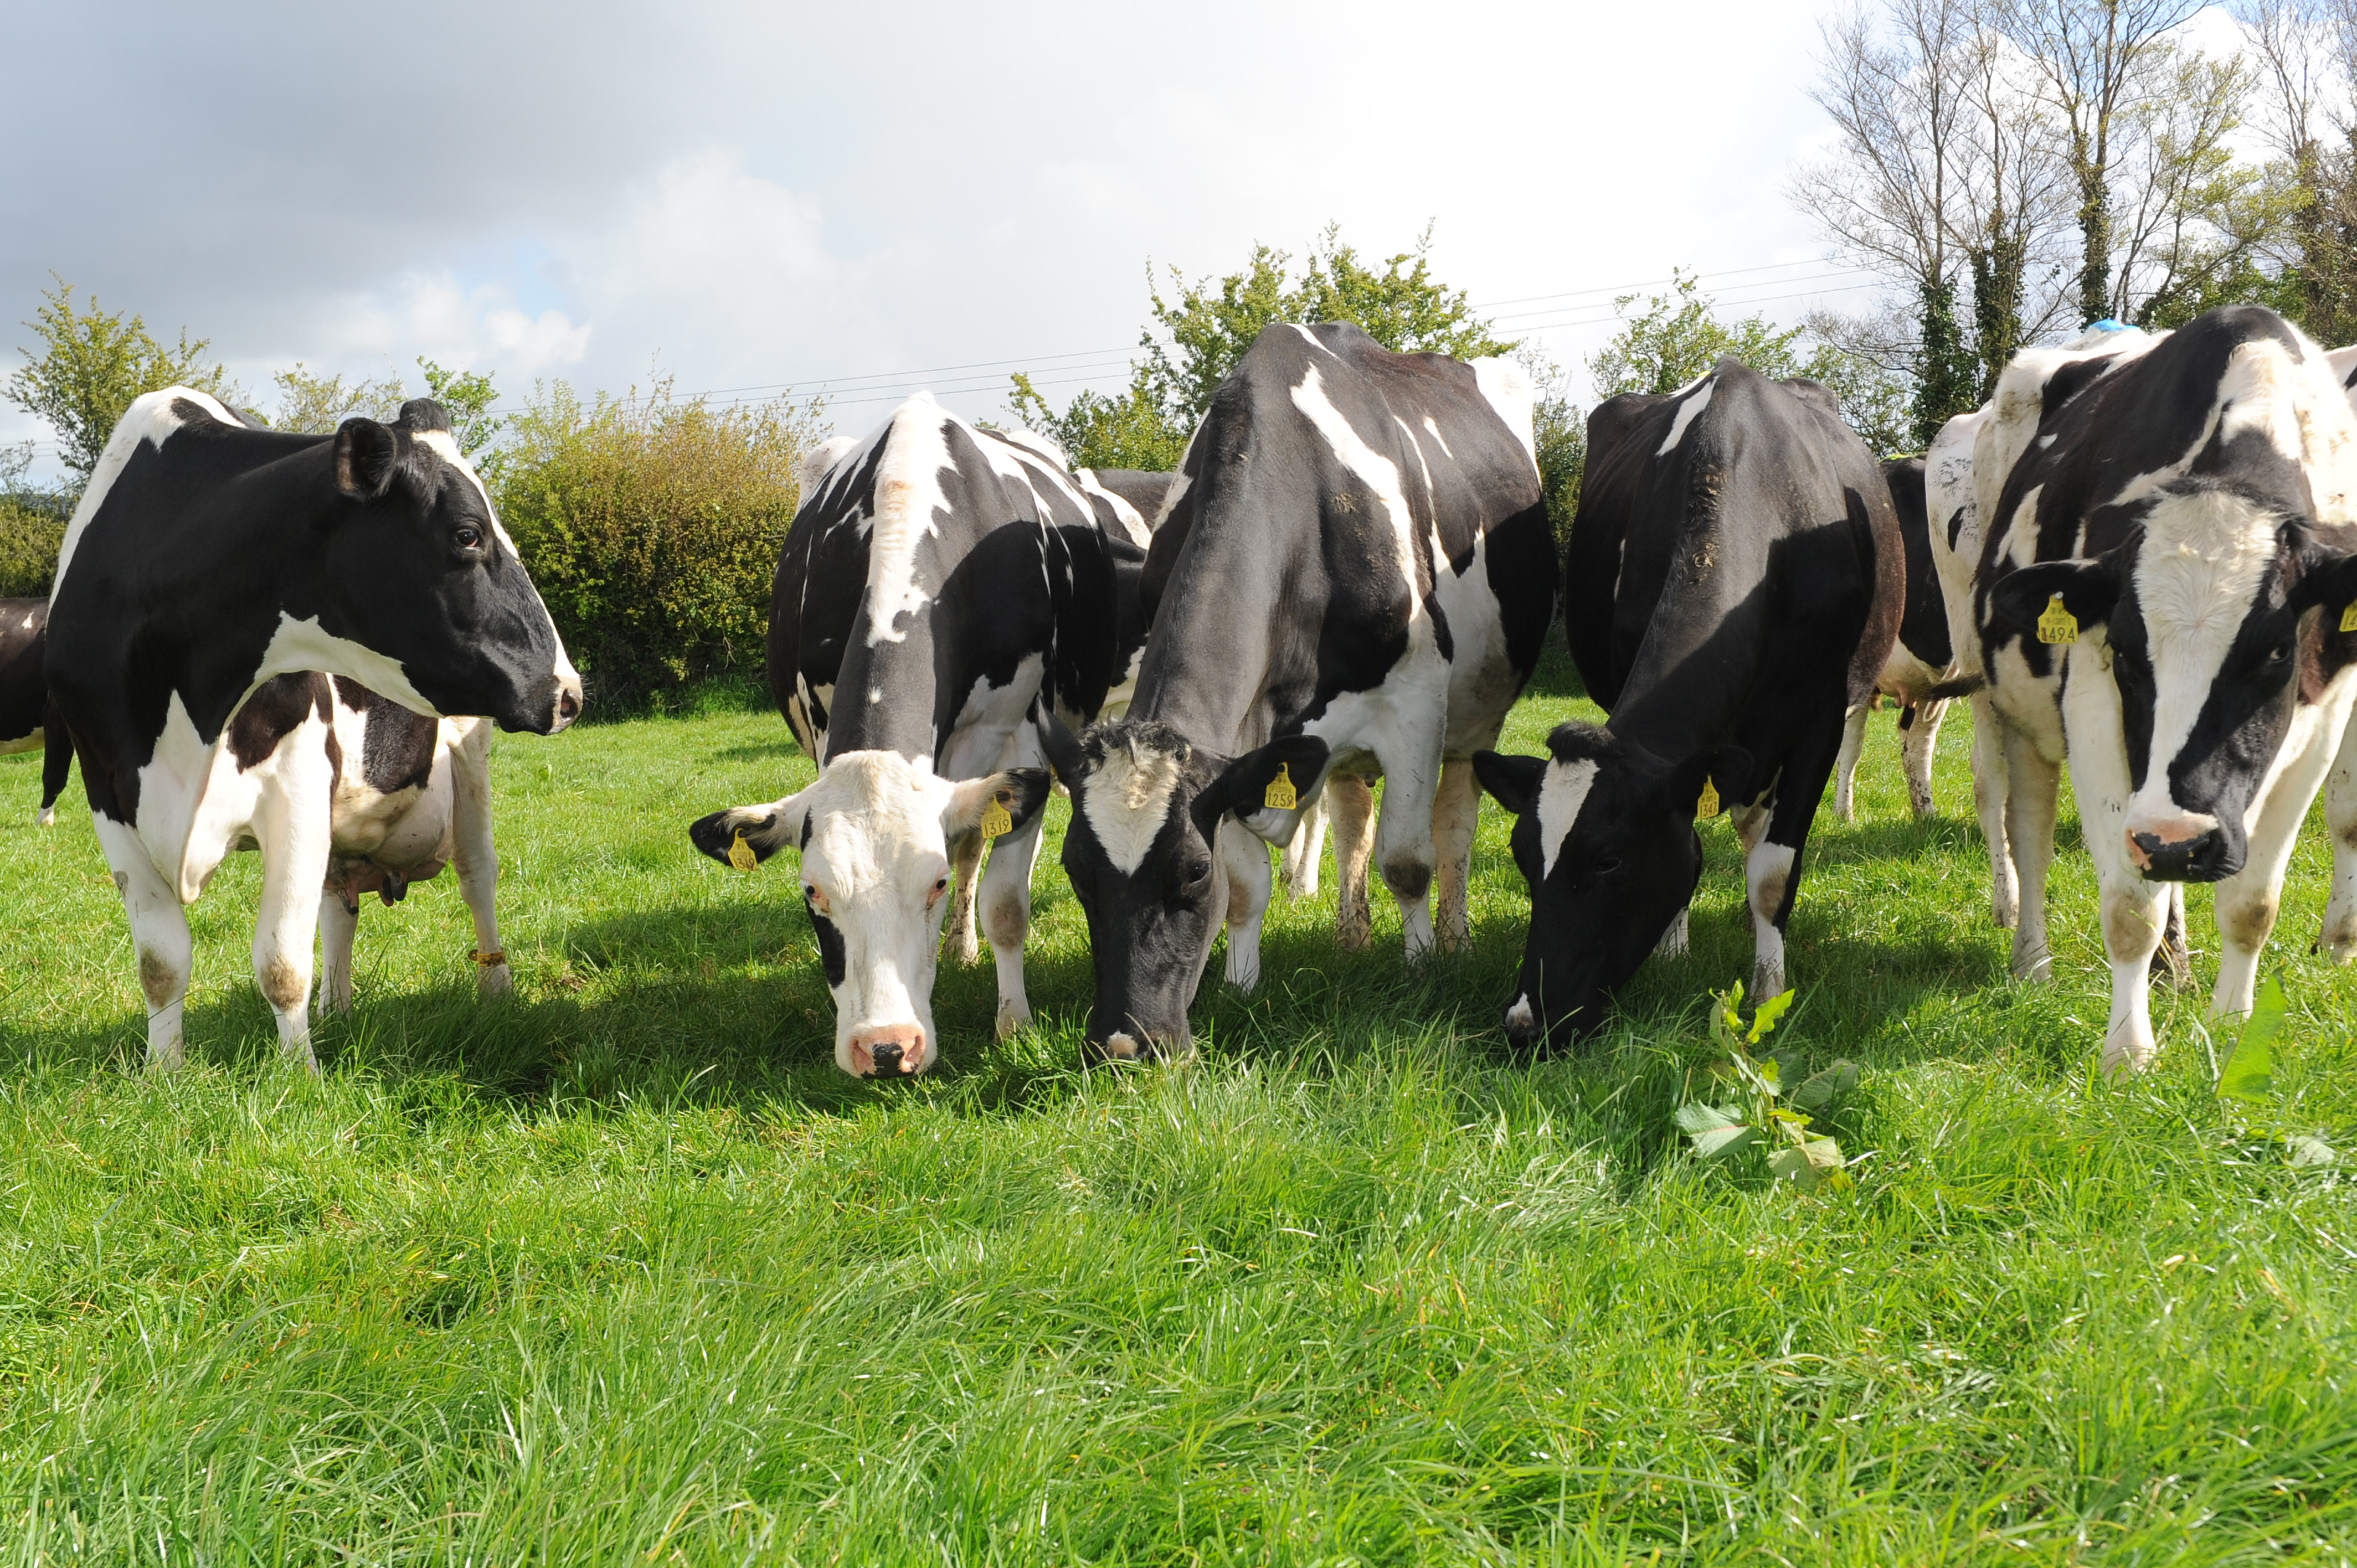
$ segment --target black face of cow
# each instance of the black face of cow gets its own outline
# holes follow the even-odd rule
[[[550,617],[470,470],[463,467],[443,411],[429,400],[414,400],[393,426],[356,417],[339,427],[334,450],[335,485],[346,505],[328,529],[326,629],[393,660],[413,692],[441,714],[490,715],[504,729],[550,733],[566,726],[581,711],[581,686]]]
[[[1267,790],[1282,768],[1299,794],[1306,794],[1325,766],[1328,748],[1311,736],[1286,737],[1232,761],[1198,751],[1173,730],[1149,721],[1095,725],[1076,742],[1058,727],[1042,736],[1057,772],[1073,797],[1074,810],[1062,851],[1064,867],[1089,922],[1096,988],[1085,1037],[1089,1049],[1116,1059],[1183,1055],[1192,1044],[1187,1015],[1226,909],[1228,879],[1217,848],[1221,825],[1230,815],[1264,836],[1289,828],[1295,813],[1266,809]]]
[[[1482,787],[1517,818],[1509,843],[1531,890],[1532,911],[1518,988],[1505,1015],[1509,1038],[1517,1047],[1542,1049],[1600,1028],[1611,995],[1633,975],[1693,896],[1703,860],[1694,822],[1696,801],[1707,779],[1734,799],[1749,767],[1743,753],[1726,747],[1693,763],[1674,767],[1598,727],[1566,724],[1551,736],[1548,759],[1477,752],[1473,764]]]
[[[2264,499],[2222,484],[2195,481],[2169,488],[2150,509],[2145,531],[2098,560],[2046,563],[2009,574],[1991,590],[1995,621],[2028,635],[2056,596],[2083,628],[2102,628],[2102,657],[2072,662],[2072,680],[2098,678],[2105,661],[2117,692],[2129,803],[2124,825],[2129,859],[2149,880],[2211,882],[2236,875],[2248,860],[2247,816],[2293,724],[2303,671],[2312,672],[2325,614],[2337,618],[2357,590],[2357,564]]]

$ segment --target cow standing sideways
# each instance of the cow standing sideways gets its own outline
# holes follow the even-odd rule
[[[579,714],[582,689],[548,614],[435,402],[412,400],[392,425],[355,417],[327,437],[251,429],[210,394],[177,387],[140,397],[118,424],[67,529],[50,602],[47,679],[74,740],[97,832],[128,913],[148,1007],[149,1063],[172,1066],[183,1057],[182,1013],[192,950],[184,911],[231,848],[253,839],[266,865],[253,961],[286,1057],[316,1071],[307,1018],[314,932],[335,849],[331,819],[340,766],[335,701],[308,682],[283,711],[255,712],[248,700],[277,676],[312,671],[349,678],[420,714],[486,714],[506,728],[555,733]]]
[[[1877,680],[1877,690],[1898,702],[1903,767],[1913,815],[1920,820],[1932,815],[1932,773],[1937,736],[1949,697],[1937,687],[1953,672],[1953,641],[1942,579],[1935,564],[1926,510],[1925,466],[1922,459],[1910,458],[1882,464],[1899,523],[1906,561],[1905,599],[1898,637]],[[1848,718],[1835,776],[1834,811],[1841,821],[1854,819],[1854,783],[1871,703],[1854,708]]]
[[[1266,328],[1220,389],[1193,436],[1148,557],[1146,591],[1154,626],[1127,719],[1074,736],[1049,728],[1055,768],[1075,799],[1063,862],[1089,920],[1097,989],[1085,1036],[1091,1048],[1118,1058],[1184,1053],[1190,1044],[1187,1015],[1225,916],[1228,979],[1248,988],[1258,979],[1258,934],[1272,885],[1265,841],[1286,843],[1324,788],[1332,797],[1346,946],[1368,940],[1364,887],[1370,853],[1399,904],[1410,953],[1467,940],[1466,882],[1478,800],[1469,765],[1473,751],[1490,745],[1535,664],[1554,606],[1554,553],[1533,456],[1529,383],[1512,364],[1386,351],[1354,325]],[[1371,774],[1386,780],[1381,824],[1371,833]]]
[[[44,671],[48,601],[40,598],[0,598],[0,756],[44,746],[43,793],[37,819],[43,827],[54,823],[54,802],[70,774],[70,739],[49,698]]]
[[[2061,349],[2024,351],[2007,369],[1974,436],[1972,474],[1983,538],[1975,577],[1974,661],[2002,733],[2005,840],[2020,888],[2013,972],[2038,981],[2051,972],[2043,904],[2061,765],[2070,765],[2084,839],[2096,864],[2114,993],[2103,1059],[2111,1071],[2141,1069],[2156,1049],[2148,1012],[2148,969],[2190,881],[2214,882],[2222,949],[2213,1012],[2246,1013],[2297,831],[2349,726],[2357,634],[2341,629],[2357,587],[2357,420],[2322,350],[2270,310],[2239,306],[2212,312],[2170,334],[2095,334]]]
[[[938,1059],[930,995],[954,869],[957,956],[975,958],[976,869],[989,832],[997,839],[979,886],[980,918],[996,961],[1002,1036],[1030,1021],[1022,964],[1042,810],[1049,788],[1033,723],[1039,709],[1081,725],[1124,700],[1146,632],[1137,600],[1147,527],[1135,509],[1034,435],[975,429],[920,393],[864,441],[830,442],[804,474],[804,497],[780,552],[769,635],[769,678],[799,743],[822,767],[809,788],[773,802],[716,812],[691,825],[693,843],[723,862],[742,843],[758,858],[797,847],[802,889],[836,1006],[835,1061],[855,1076],[916,1074]]]
[[[1846,715],[1868,701],[1896,639],[1904,592],[1899,527],[1885,478],[1824,387],[1811,381],[1770,381],[1728,358],[1706,377],[1672,395],[1623,394],[1589,417],[1587,464],[1566,572],[1566,620],[1571,650],[1591,696],[1611,713],[1608,725],[1564,724],[1551,736],[1549,757],[1477,757],[1482,785],[1517,816],[1511,846],[1532,890],[1532,915],[1518,993],[1506,1015],[1510,1038],[1534,1047],[1599,1026],[1609,997],[1652,951],[1681,952],[1703,854],[1693,820],[1727,806],[1743,847],[1756,947],[1753,994],[1764,998],[1786,989],[1784,939],[1808,831],[1844,738]]]

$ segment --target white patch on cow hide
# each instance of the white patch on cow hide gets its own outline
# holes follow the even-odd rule
[[[1665,438],[1656,451],[1655,456],[1666,456],[1676,449],[1693,421],[1707,408],[1715,392],[1717,381],[1706,378],[1698,391],[1683,401]]]
[[[1292,392],[1292,402],[1301,410],[1343,467],[1364,484],[1385,512],[1392,530],[1396,553],[1395,568],[1407,591],[1409,660],[1433,642],[1431,622],[1418,588],[1414,523],[1397,466],[1370,446],[1326,394],[1318,371],[1313,365]]]
[[[61,543],[49,596],[53,606],[86,525],[100,510],[112,487],[141,442],[147,442],[160,451],[166,441],[184,423],[173,405],[181,399],[196,404],[221,423],[243,429],[243,423],[212,395],[179,385],[144,394],[131,403],[112,434],[73,512]]]
[[[800,499],[797,509],[808,506],[824,491],[830,474],[843,457],[861,446],[859,438],[837,435],[804,451],[798,466]]]
[[[1423,420],[1424,427],[1446,456],[1453,461],[1453,451],[1448,446],[1443,435],[1433,417],[1427,413]]]
[[[317,617],[296,620],[282,609],[278,627],[246,689],[247,697],[264,682],[280,674],[316,671],[349,677],[415,713],[435,718],[441,715],[414,687],[400,662],[352,640],[324,632]]]
[[[920,539],[938,535],[936,513],[949,510],[941,475],[955,470],[944,434],[952,417],[939,409],[928,392],[920,392],[899,407],[892,417],[875,479],[868,565],[869,645],[906,639],[907,628],[898,623],[919,613],[931,600],[930,591],[917,580],[915,558]]]
[[[1152,533],[1147,521],[1128,500],[1102,485],[1092,469],[1082,468],[1073,471],[1072,481],[1075,487],[1085,496],[1103,502],[1111,511],[1127,541],[1142,549],[1150,547]]]
[[[1534,392],[1528,373],[1519,363],[1492,356],[1470,360],[1478,388],[1536,465],[1534,426]]]
[[[2256,601],[2265,575],[2276,562],[2278,516],[2237,494],[2207,490],[2164,496],[2148,512],[2135,564],[2136,588],[2150,646],[2156,696],[2145,794],[2167,797],[2169,768],[2189,737],[2243,623]]]
[[[1543,861],[1543,875],[1549,875],[1597,779],[1599,766],[1594,760],[1551,761],[1541,784],[1537,811]]]
[[[1081,805],[1092,830],[1110,861],[1125,875],[1135,875],[1164,827],[1179,777],[1179,763],[1172,755],[1129,746],[1111,752],[1087,780]]]

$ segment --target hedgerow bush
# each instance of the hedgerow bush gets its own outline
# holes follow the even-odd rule
[[[823,434],[818,404],[789,399],[718,406],[702,398],[679,401],[666,379],[646,395],[584,401],[565,382],[543,385],[506,434],[495,469],[500,513],[598,707],[609,714],[667,706],[684,688],[721,677],[759,679],[771,581],[781,540],[799,502],[799,458]]]
[[[63,509],[31,505],[0,495],[0,596],[39,596],[48,593],[67,521]]]

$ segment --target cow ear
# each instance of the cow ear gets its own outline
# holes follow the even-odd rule
[[[335,452],[335,475],[338,489],[347,498],[366,503],[382,499],[391,488],[400,457],[399,437],[393,429],[370,418],[355,417],[344,421],[337,431]]]
[[[1692,811],[1696,816],[1718,814],[1716,811],[1706,813],[1701,807],[1713,796],[1721,811],[1751,800],[1758,792],[1754,785],[1755,763],[1749,752],[1738,746],[1722,746],[1712,748],[1671,768],[1665,788],[1671,806],[1679,811]]]
[[[2017,570],[1998,579],[1990,591],[1991,616],[1996,628],[2007,634],[2034,635],[2040,619],[2059,594],[2065,609],[2082,626],[2107,622],[2116,603],[2119,583],[2113,563],[2107,559],[2044,562]]]
[[[399,425],[415,434],[434,432],[453,433],[453,426],[444,405],[433,398],[418,398],[406,401],[398,413]]]
[[[1050,711],[1036,715],[1034,727],[1042,750],[1057,780],[1063,784],[1068,792],[1072,790],[1087,771],[1085,757],[1077,738],[1064,723]]]
[[[1050,793],[1051,779],[1047,768],[1017,768],[954,784],[939,819],[946,837],[954,837],[983,827],[985,815],[994,805],[1006,812],[1007,821],[990,837],[1018,832],[1038,817]]]
[[[1245,828],[1269,843],[1288,843],[1308,798],[1319,782],[1329,753],[1326,743],[1312,736],[1284,736],[1229,763],[1197,799],[1195,811],[1207,833],[1221,815],[1232,813]],[[1280,803],[1289,792],[1294,803],[1289,807]]]
[[[1534,809],[1547,764],[1545,759],[1477,749],[1471,759],[1478,783],[1510,813],[1521,817]]]
[[[736,844],[740,838],[759,864],[788,845],[800,846],[808,814],[802,794],[798,793],[767,804],[733,808],[708,815],[689,825],[690,841],[701,852],[720,863],[735,865]]]
[[[2330,622],[2337,627],[2341,612],[2357,603],[2357,554],[2334,552],[2312,544],[2302,564],[2302,572],[2292,592],[2292,602],[2298,609],[2318,604],[2326,607]]]

